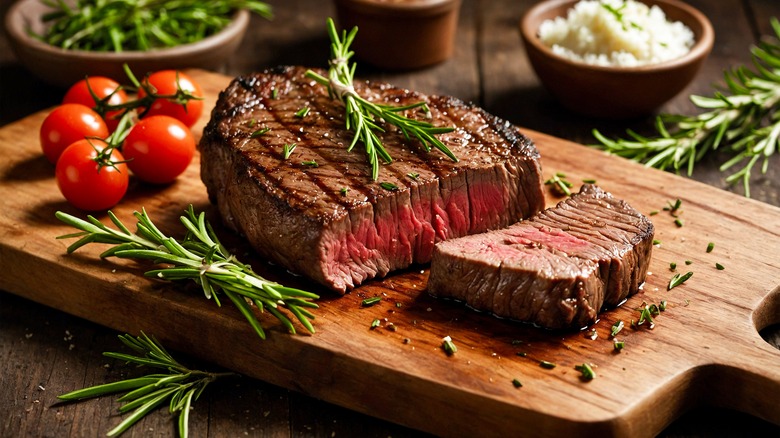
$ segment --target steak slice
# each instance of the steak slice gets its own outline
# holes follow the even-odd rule
[[[351,153],[346,150],[353,137],[345,128],[343,104],[329,98],[326,88],[305,77],[305,67],[285,67],[236,78],[220,95],[199,145],[201,156],[201,176],[212,202],[216,203],[224,222],[247,238],[250,244],[263,256],[342,293],[369,279],[418,263],[429,263],[436,242],[504,227],[544,208],[539,155],[534,145],[511,125],[476,107],[450,97],[426,95],[380,83],[361,82],[354,85],[358,93],[373,101],[401,106],[425,100],[430,110],[430,121],[438,126],[455,126],[455,131],[437,136],[461,160],[455,163],[438,151],[426,152],[418,141],[407,139],[390,125],[381,137],[394,162],[381,165],[379,181],[374,181],[361,143]],[[283,159],[284,145],[297,145],[289,159]],[[307,106],[310,112],[302,118],[295,113]],[[406,114],[416,118],[427,117],[423,112]]]
[[[428,287],[429,294],[461,301],[476,309],[491,312],[497,316],[533,323],[546,328],[581,328],[595,322],[599,310],[604,306],[616,306],[638,291],[646,276],[651,255],[654,226],[647,218],[627,204],[594,185],[584,185],[578,193],[527,220],[503,229],[447,241],[437,244],[432,259]]]

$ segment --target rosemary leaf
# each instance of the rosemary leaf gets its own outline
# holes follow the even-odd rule
[[[682,274],[678,273],[673,276],[670,281],[667,290],[670,290],[680,285],[689,279],[693,274],[694,273],[689,271],[686,274]]]
[[[162,233],[144,210],[135,213],[137,231],[133,234],[110,210],[108,214],[117,229],[111,228],[90,215],[87,221],[59,211],[54,215],[65,223],[79,229],[81,233],[69,234],[58,238],[80,238],[68,247],[69,254],[87,243],[103,243],[115,245],[100,256],[152,260],[156,263],[167,263],[173,266],[147,271],[145,275],[171,281],[190,280],[200,285],[207,299],[213,298],[219,306],[218,295],[224,292],[245,317],[259,337],[264,338],[265,334],[261,325],[246,301],[248,299],[257,304],[259,312],[266,308],[281,321],[286,322],[277,308],[283,308],[293,314],[308,331],[314,332],[310,322],[311,313],[303,311],[304,308],[317,308],[316,304],[310,301],[319,298],[316,294],[282,285],[265,279],[257,274],[247,265],[240,262],[221,244],[203,212],[196,214],[191,204],[180,219],[188,232],[181,242]],[[285,324],[291,333],[296,332],[291,324]],[[167,358],[163,351],[159,351],[161,358]]]
[[[375,103],[359,95],[354,89],[353,82],[356,64],[348,62],[354,53],[349,48],[357,33],[357,26],[348,33],[344,29],[339,36],[332,18],[327,18],[327,29],[331,44],[331,56],[328,78],[310,70],[305,74],[327,88],[329,95],[343,104],[345,109],[346,128],[354,132],[354,138],[347,149],[351,151],[358,142],[363,143],[371,169],[371,176],[374,181],[378,179],[380,160],[389,163],[393,160],[378,135],[386,131],[379,122],[394,125],[408,139],[417,139],[428,152],[433,146],[454,161],[459,161],[445,144],[438,139],[436,135],[453,131],[453,127],[438,127],[428,122],[412,119],[401,114],[402,111],[417,109],[428,112],[428,108],[424,101],[409,105],[397,107]]]
[[[137,364],[145,364],[152,367],[166,370],[168,374],[151,374],[141,377],[86,388],[57,396],[60,400],[71,401],[92,398],[115,393],[126,392],[118,400],[126,403],[118,409],[122,413],[131,411],[133,412],[107,433],[108,436],[116,436],[126,431],[146,415],[160,406],[168,399],[170,413],[179,416],[177,421],[180,437],[186,437],[188,433],[189,410],[192,404],[199,396],[208,384],[223,377],[235,375],[231,373],[214,373],[196,370],[191,370],[177,362],[155,339],[141,332],[140,336],[134,337],[128,334],[118,336],[120,341],[139,355],[105,351],[104,356],[111,357]]]

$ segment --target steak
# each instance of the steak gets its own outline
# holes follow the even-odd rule
[[[379,135],[394,160],[381,166],[378,181],[371,180],[371,170],[360,142],[351,153],[346,150],[353,137],[345,128],[344,105],[329,97],[327,88],[306,77],[303,67],[283,67],[234,79],[219,97],[199,144],[201,155],[201,177],[225,224],[243,235],[258,253],[294,272],[303,274],[341,294],[372,278],[415,264],[429,262],[436,242],[504,227],[541,210],[544,204],[538,150],[513,125],[452,97],[426,95],[376,82],[357,82],[354,87],[362,96],[375,102],[402,105],[425,101],[430,115],[414,109],[405,113],[410,117],[427,119],[436,126],[454,126],[456,130],[437,136],[460,160],[455,162],[436,150],[427,152],[416,139],[408,139],[397,130],[378,121],[387,130]],[[297,146],[287,160],[282,154],[286,144]],[[295,115],[305,107],[310,109],[306,116]]]
[[[627,204],[594,185],[584,185],[578,193],[529,219],[503,229],[447,241],[437,244],[432,259],[428,287],[429,294],[461,301],[478,310],[488,311],[497,316],[528,322],[547,328],[580,328],[594,323],[602,306],[616,306],[638,291],[646,276],[651,255],[654,226],[647,218]]]

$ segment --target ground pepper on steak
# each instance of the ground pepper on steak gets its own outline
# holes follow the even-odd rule
[[[647,218],[629,205],[594,185],[584,185],[580,192],[529,219],[503,229],[447,241],[437,245],[432,258],[428,287],[429,294],[461,301],[476,309],[490,312],[498,316],[533,323],[546,328],[582,328],[596,321],[597,315],[603,306],[615,306],[638,291],[646,276],[651,257],[654,226]]]
[[[259,254],[342,294],[371,278],[383,277],[392,271],[430,261],[435,243],[448,239],[502,228],[538,212],[544,205],[539,155],[533,143],[509,123],[452,97],[427,95],[375,82],[355,82],[356,91],[371,100],[399,106],[425,100],[430,110],[430,121],[438,126],[455,126],[455,131],[437,136],[460,158],[457,163],[435,150],[427,153],[417,139],[409,140],[390,126],[381,138],[395,161],[381,166],[378,182],[370,179],[370,167],[359,143],[351,153],[346,150],[353,134],[345,129],[343,105],[329,97],[326,88],[305,77],[305,67],[282,67],[236,78],[220,95],[199,145],[201,156],[201,177],[226,224],[245,236]],[[284,145],[297,145],[288,159],[283,158]],[[395,184],[397,190],[383,189],[380,182]],[[295,116],[304,106],[310,109],[305,117]],[[422,113],[410,113],[409,117],[427,117]]]

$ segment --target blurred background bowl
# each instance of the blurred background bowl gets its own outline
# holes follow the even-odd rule
[[[440,63],[452,56],[461,0],[416,0],[412,1],[362,0],[335,0],[337,19],[340,27],[348,31],[356,25],[359,29],[353,45],[354,51],[359,58],[377,67],[389,70],[406,70],[422,68]]]
[[[165,69],[180,69],[194,67],[215,70],[220,69],[241,43],[249,21],[249,12],[241,10],[235,13],[230,24],[217,33],[197,42],[168,48],[145,51],[107,52],[93,52],[81,50],[66,50],[45,43],[31,36],[30,31],[41,34],[45,31],[45,25],[41,19],[42,14],[50,9],[39,0],[20,0],[10,8],[5,18],[5,28],[14,51],[20,62],[30,71],[44,81],[60,87],[68,87],[87,76],[106,76],[114,79],[121,83],[126,82],[126,76],[123,70],[123,64],[128,64],[135,75],[140,78],[148,72]]]
[[[542,83],[561,104],[572,111],[592,117],[612,119],[625,119],[649,115],[684,89],[694,78],[712,49],[714,38],[714,32],[710,22],[701,12],[686,4],[673,0],[641,0],[646,4],[660,6],[669,21],[680,21],[692,30],[695,40],[694,45],[688,53],[682,57],[661,63],[636,67],[614,67],[591,65],[567,59],[554,53],[540,41],[538,34],[539,27],[545,20],[566,16],[568,11],[576,4],[578,0],[551,0],[539,3],[526,12],[520,22],[520,32],[530,63]]]

